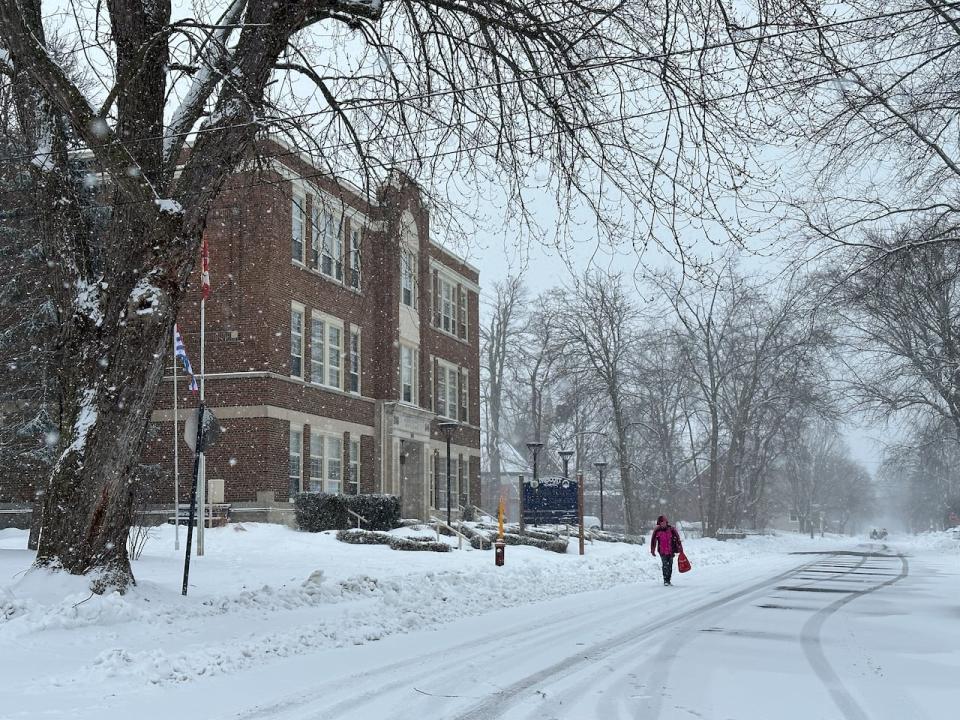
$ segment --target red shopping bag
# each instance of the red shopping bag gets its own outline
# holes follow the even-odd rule
[[[678,558],[678,569],[680,573],[684,573],[690,571],[691,567],[691,564],[685,553],[681,551]]]

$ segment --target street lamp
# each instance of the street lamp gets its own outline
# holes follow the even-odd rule
[[[405,491],[405,464],[407,456],[405,449],[405,439],[401,438],[399,442],[400,447],[399,452],[400,476],[401,483],[400,484],[400,491],[402,495]]]
[[[437,423],[437,426],[444,435],[446,440],[446,465],[447,525],[450,526],[452,521],[451,518],[451,439],[453,434],[461,425],[455,421],[442,421]]]
[[[563,450],[558,452],[558,454],[561,458],[563,463],[564,470],[563,475],[564,479],[569,479],[569,463],[570,459],[574,454],[574,450]]]
[[[598,461],[593,464],[597,469],[599,473],[600,499],[600,526],[601,530],[604,530],[603,480],[603,473],[608,464],[606,461]]]
[[[543,447],[543,443],[538,441],[525,443],[533,456],[533,486],[539,496],[538,479],[538,453]],[[535,526],[538,526],[539,514],[540,510],[538,501],[536,509],[536,519]]]

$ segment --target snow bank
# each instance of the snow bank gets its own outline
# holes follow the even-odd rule
[[[208,530],[205,557],[192,560],[190,596],[180,596],[183,553],[173,549],[173,527],[156,528],[141,559],[133,564],[138,584],[125,595],[91,595],[83,578],[28,568],[32,556],[24,551],[26,531],[6,531],[0,535],[0,592],[0,645],[48,645],[56,660],[48,663],[40,678],[25,681],[38,693],[46,686],[78,688],[104,682],[161,686],[234,672],[269,660],[329,648],[370,643],[392,635],[437,627],[454,620],[557,597],[640,582],[659,583],[659,559],[651,558],[646,546],[603,543],[588,544],[585,557],[578,556],[575,537],[566,556],[527,547],[508,546],[506,567],[496,568],[491,551],[467,550],[448,553],[403,553],[384,546],[347,545],[336,541],[332,533],[303,534],[280,526],[251,524]],[[752,558],[823,547],[823,541],[793,536],[762,536],[740,541],[689,540],[684,544],[695,568],[732,564],[747,565]],[[62,632],[85,639],[73,654],[63,651]],[[432,534],[425,528],[405,528],[395,533],[422,537]]]

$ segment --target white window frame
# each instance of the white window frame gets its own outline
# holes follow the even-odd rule
[[[342,468],[343,437],[335,434],[325,433],[311,428],[310,437],[310,458],[309,492],[335,494],[342,492],[343,485]]]
[[[326,377],[326,331],[327,323],[326,319],[314,312],[311,316],[310,341],[311,345],[311,369],[310,380],[312,384],[323,385]],[[317,331],[319,326],[319,335]]]
[[[356,327],[352,327],[349,334],[348,363],[348,375],[346,389],[353,394],[362,394],[362,376],[361,369],[362,347],[361,329]],[[357,386],[354,389],[354,378]]]
[[[417,406],[419,402],[418,373],[418,352],[417,348],[405,344],[401,344],[400,349],[400,400],[404,403]],[[405,377],[405,370],[409,370],[409,383]],[[409,384],[410,390],[409,399],[406,394],[406,389]],[[409,364],[405,363],[405,359],[409,359]]]
[[[338,221],[332,210],[322,209],[321,214],[321,229],[322,239],[320,251],[320,265],[319,270],[322,274],[339,282],[343,282],[343,243],[341,235],[342,225],[342,218]],[[329,268],[326,266],[329,259]]]
[[[417,285],[418,253],[403,245],[401,249],[401,295],[400,300],[402,304],[414,309],[418,308]],[[409,303],[405,296],[409,294]]]
[[[437,360],[438,376],[435,380],[435,393],[436,397],[435,402],[436,413],[440,416],[459,421],[459,371],[457,367],[442,360]],[[449,413],[451,402],[453,398],[453,414]]]
[[[298,303],[292,302],[290,314],[290,359],[289,364],[290,376],[296,378],[303,379],[305,370],[304,363],[305,358],[304,343],[305,307]],[[295,357],[299,357],[299,374],[294,372],[293,361]],[[299,314],[299,327],[295,327],[295,314]],[[295,355],[294,350],[296,344],[299,344],[299,355]]]
[[[306,223],[306,209],[305,198],[300,195],[294,194],[291,200],[291,210],[292,214],[291,231],[291,257],[293,261],[300,264],[304,264],[305,238],[304,230]],[[300,251],[298,258],[295,253],[295,247],[298,243]],[[297,231],[299,221],[299,234]]]
[[[311,210],[310,227],[310,239],[311,237],[310,250],[309,267],[314,270],[320,271],[321,257],[322,253],[321,244],[320,219],[320,208],[315,195]]]
[[[293,489],[294,479],[297,488],[296,492],[291,492],[290,499],[292,500],[295,495],[303,491],[303,426],[290,423],[289,427],[288,480],[288,493]],[[293,474],[295,459],[296,457],[296,463],[297,473]]]
[[[434,481],[434,500],[442,499],[448,503],[446,478],[447,462],[445,448],[439,451],[436,462],[437,466]],[[454,499],[455,503],[452,508],[459,506],[460,489],[459,484],[459,457],[451,452],[450,461],[451,476],[450,497]],[[447,505],[438,503],[437,510],[445,510]]]
[[[352,436],[350,441],[349,476],[346,489],[352,494],[359,494],[359,481],[361,462],[360,453],[361,447],[361,443],[360,439],[354,439]]]
[[[440,330],[455,337],[458,337],[457,328],[458,311],[457,306],[457,283],[451,281],[441,273],[438,277],[440,297],[439,303],[440,307]]]
[[[350,239],[351,247],[351,274],[349,286],[357,290],[361,289],[362,282],[361,229],[351,227]]]
[[[311,361],[311,377],[309,381],[313,384],[343,391],[343,370],[342,366],[344,333],[344,325],[343,321],[328,315],[313,311],[311,315],[311,331],[310,335],[312,356]],[[316,327],[318,323],[322,326],[322,347],[319,354],[319,359],[315,357],[316,351],[315,343],[316,335]],[[336,331],[339,339],[338,344],[334,345],[331,341],[331,331]],[[315,371],[319,370],[319,378]],[[332,381],[335,376],[336,382]]]

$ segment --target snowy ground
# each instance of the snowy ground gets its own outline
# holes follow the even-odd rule
[[[696,569],[666,589],[659,582],[659,564],[644,547],[604,543],[588,544],[586,556],[560,555],[526,547],[507,547],[507,566],[495,568],[491,552],[414,553],[340,543],[330,534],[306,534],[271,525],[244,525],[208,531],[206,556],[192,561],[190,597],[180,597],[182,554],[173,550],[173,528],[159,528],[134,566],[138,584],[127,596],[90,596],[82,579],[30,570],[24,531],[0,530],[0,718],[230,718],[294,720],[310,718],[734,718],[937,718],[954,715],[955,679],[960,671],[960,541],[943,535],[870,544],[841,538],[761,537],[740,541],[690,540],[685,544]]]

